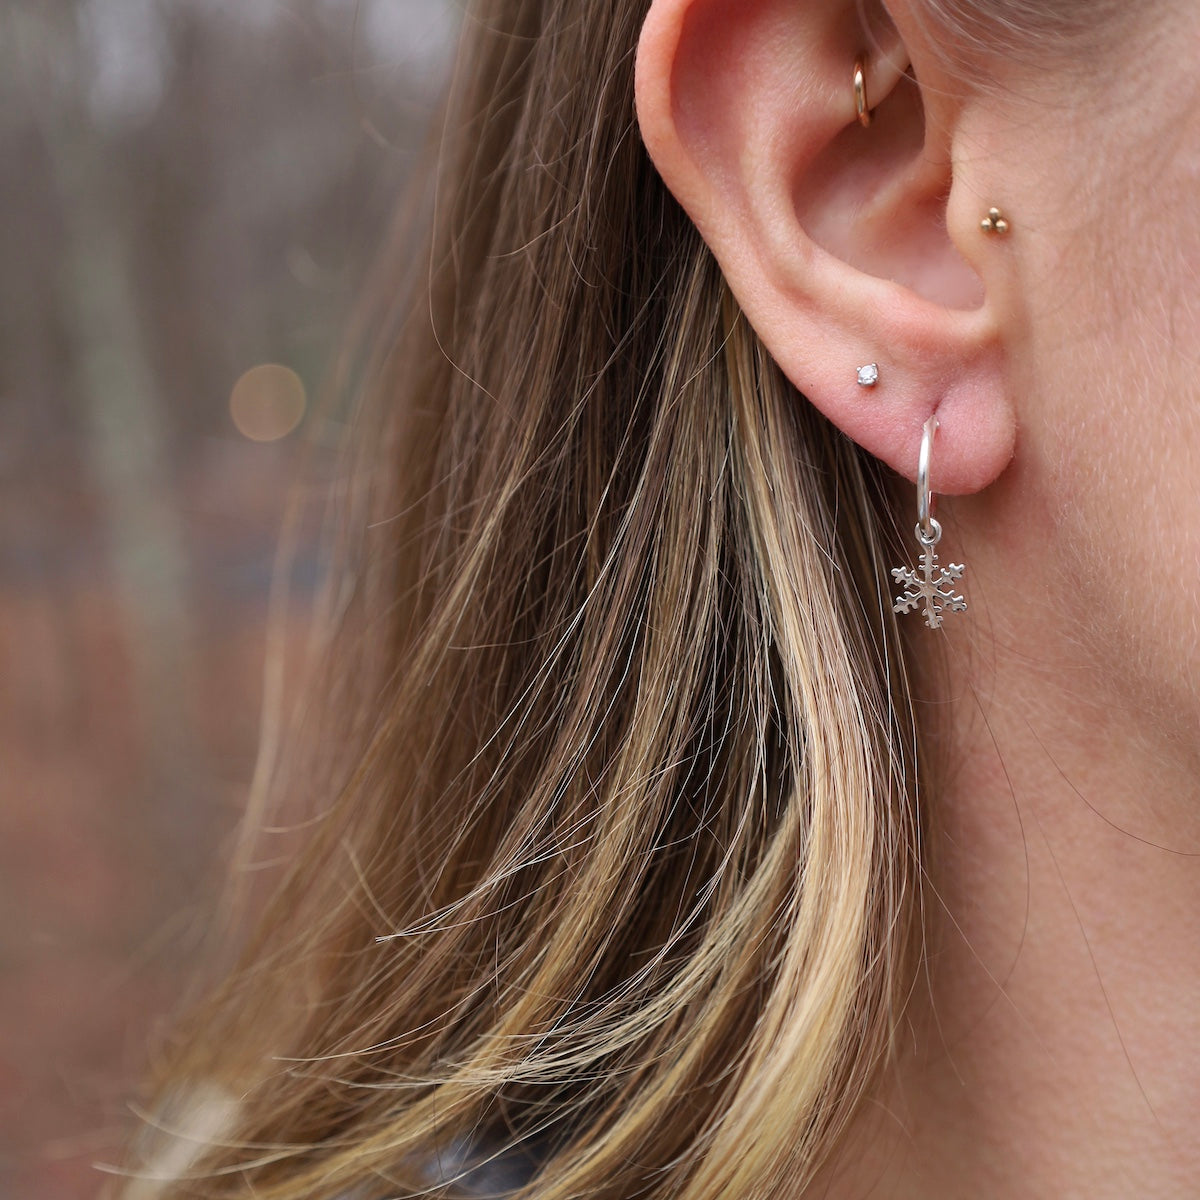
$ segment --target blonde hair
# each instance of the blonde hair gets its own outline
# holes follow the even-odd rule
[[[456,71],[429,230],[428,278],[401,310],[383,303],[344,525],[316,728],[304,724],[273,788],[290,805],[308,796],[312,829],[237,966],[166,1051],[125,1197],[254,1195],[261,1200],[454,1194],[477,1160],[520,1152],[533,1173],[514,1196],[707,1199],[798,1194],[831,1152],[889,1057],[917,959],[921,922],[917,733],[885,568],[898,560],[891,485],[881,469],[795,393],[746,324],[707,249],[659,180],[638,142],[632,111],[632,56],[645,4],[501,0],[475,6]]]

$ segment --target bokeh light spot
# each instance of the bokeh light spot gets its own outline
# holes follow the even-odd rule
[[[296,372],[283,365],[267,363],[255,366],[244,373],[235,384],[230,395],[230,411],[233,422],[239,432],[249,439],[260,442],[275,441],[285,436],[297,427],[304,416],[307,400],[304,384]]]

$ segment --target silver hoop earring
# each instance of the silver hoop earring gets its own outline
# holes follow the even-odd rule
[[[936,416],[931,415],[924,426],[917,476],[917,499],[918,521],[915,527],[915,535],[922,548],[919,572],[903,567],[892,568],[891,573],[896,583],[904,589],[893,604],[893,612],[903,614],[915,611],[923,600],[925,624],[932,629],[940,628],[944,611],[965,612],[968,607],[965,598],[952,590],[951,585],[964,575],[965,565],[951,563],[944,567],[939,566],[935,549],[943,530],[932,514],[933,496],[930,486],[930,469],[933,437],[938,425]]]

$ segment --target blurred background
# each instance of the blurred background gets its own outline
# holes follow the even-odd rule
[[[259,723],[268,593],[283,515],[299,483],[318,494],[339,440],[339,410],[323,400],[347,318],[429,130],[459,22],[458,0],[0,0],[0,1199],[65,1200],[94,1195],[103,1180],[92,1164],[113,1160],[149,1041],[178,997],[198,950],[201,919],[248,791]],[[303,524],[291,604],[298,629],[317,571],[317,522]]]

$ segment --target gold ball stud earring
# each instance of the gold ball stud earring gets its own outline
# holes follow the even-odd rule
[[[1009,223],[998,208],[990,207],[987,215],[981,222],[981,227],[984,233],[1003,236],[1007,234],[1010,228]]]
[[[863,127],[870,127],[872,116],[867,97],[864,64],[864,60],[860,57],[855,61],[853,77],[853,87],[857,119]]]

